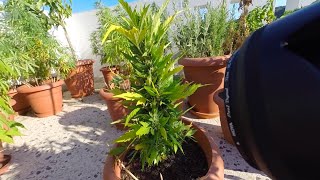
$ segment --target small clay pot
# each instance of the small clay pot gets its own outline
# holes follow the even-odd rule
[[[194,58],[184,58],[179,60],[179,64],[184,66],[184,73],[186,81],[195,83],[205,85],[205,86],[198,88],[195,93],[188,97],[188,104],[195,107],[189,111],[200,118],[214,118],[219,116],[219,109],[217,105],[213,100],[214,93],[218,90],[222,88],[224,84],[224,78],[226,63],[230,56],[216,56],[218,57]]]
[[[115,121],[116,121],[125,117],[129,112],[130,111],[121,104],[121,103],[123,100],[119,98],[113,98],[114,94],[110,92],[105,92],[104,88],[103,90],[102,88],[99,93],[100,95],[105,101],[107,105],[109,114],[110,114],[112,120]],[[117,123],[116,125],[117,129],[122,130],[126,130],[126,129],[123,124],[121,124]]]
[[[208,133],[205,129],[200,127],[195,124],[192,124],[192,127],[197,131],[194,135],[195,138],[197,142],[200,146],[204,152],[207,160],[209,170],[205,176],[200,178],[202,180],[220,180],[224,179],[224,163],[222,158],[220,154],[218,146],[215,143],[213,139]],[[119,165],[115,162],[115,160],[114,156],[108,155],[105,164],[103,172],[103,179],[106,180],[117,180],[121,179],[121,169]],[[186,119],[182,119],[184,123],[188,125],[192,123]]]
[[[10,89],[8,93],[9,96],[11,97],[10,104],[13,109],[17,114],[22,115],[26,114],[30,109],[30,106],[27,100],[26,99],[24,94],[22,94],[18,93],[16,89]]]
[[[33,87],[29,87],[25,85],[21,86],[17,89],[18,93],[24,94],[26,98],[26,99],[30,105],[36,116],[42,118],[42,117],[46,117],[54,115],[62,111],[62,84],[65,82],[62,80],[56,82],[39,86]]]
[[[85,60],[81,60],[77,61],[76,68],[70,72],[68,76],[65,80],[66,85],[71,94],[72,98],[81,98],[86,96],[91,95],[94,93],[94,82],[93,63],[96,61],[87,59]]]
[[[224,91],[225,90],[221,89],[217,91],[214,96],[214,100],[218,105],[219,109],[220,119],[221,126],[224,136],[225,140],[230,143],[230,144],[235,145],[229,128],[227,119],[226,115],[224,99]]]
[[[109,85],[111,84],[114,76],[116,74],[119,72],[119,68],[115,66],[108,66],[106,67],[102,67],[100,70],[102,73],[104,77],[105,83]]]

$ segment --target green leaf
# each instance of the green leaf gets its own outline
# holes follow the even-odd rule
[[[140,124],[145,127],[149,127],[149,124],[146,122],[141,121]]]
[[[174,152],[177,153],[177,150],[178,148],[176,144],[173,144]]]
[[[134,130],[130,131],[124,134],[114,141],[117,143],[120,143],[127,142],[131,140],[136,137],[136,131],[132,131]]]
[[[134,146],[135,150],[140,150],[146,147],[145,146],[143,143],[141,143],[136,145],[135,144],[135,148]]]
[[[167,134],[166,130],[162,127],[161,129],[160,127],[160,132],[162,136],[163,136],[166,141],[167,139]]]
[[[148,127],[142,126],[136,133],[136,135],[140,136],[148,134],[150,130],[150,127]]]
[[[126,149],[126,147],[122,146],[118,147],[116,147],[110,150],[109,154],[115,156],[122,154]]]
[[[157,94],[152,90],[154,89],[148,86],[144,86],[144,89],[152,96],[156,96]]]
[[[140,108],[137,108],[132,111],[131,112],[126,118],[125,122],[125,126],[127,126],[129,122],[140,110]]]

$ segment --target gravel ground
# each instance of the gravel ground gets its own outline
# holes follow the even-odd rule
[[[17,117],[16,120],[24,124],[26,128],[22,130],[24,136],[15,138],[15,144],[5,144],[5,151],[13,156],[10,169],[8,173],[0,177],[0,179],[7,180],[45,179],[60,180],[68,179],[72,180],[93,179],[102,179],[102,171],[107,153],[112,145],[113,140],[119,136],[122,132],[110,125],[111,119],[107,112],[107,108],[103,100],[102,101],[97,93],[91,96],[86,97],[81,101],[70,99],[67,94],[64,94],[64,104],[63,111],[55,116],[40,119],[35,117],[30,113],[26,116]],[[270,179],[261,172],[256,170],[248,165],[240,155],[235,147],[227,143],[223,138],[222,131],[220,125],[219,119],[197,120],[196,121],[192,115],[188,114],[185,116],[197,122],[211,133],[220,148],[225,164],[225,179],[239,180],[262,179]]]

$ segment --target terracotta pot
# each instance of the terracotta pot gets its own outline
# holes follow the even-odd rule
[[[235,145],[229,128],[227,119],[226,114],[224,100],[223,93],[224,91],[225,90],[221,89],[217,91],[214,96],[214,100],[218,105],[219,109],[220,119],[221,126],[224,136],[225,140],[231,144]]]
[[[110,114],[112,120],[115,121],[121,119],[128,114],[129,110],[126,108],[121,104],[122,100],[123,99],[117,98],[113,98],[114,94],[110,92],[105,92],[104,89],[101,89],[99,93],[100,95],[105,101],[107,105],[109,114]],[[125,130],[126,128],[121,124],[116,124],[117,129],[121,130]]]
[[[217,90],[222,88],[224,84],[224,78],[226,63],[230,56],[217,56],[219,57],[205,58],[186,58],[179,60],[179,64],[184,66],[184,72],[186,81],[201,84],[206,86],[201,87],[192,95],[188,97],[188,104],[194,107],[190,112],[197,116],[201,118],[214,118],[219,116],[219,110],[217,105],[213,99],[214,94]]]
[[[118,73],[119,70],[120,69],[115,66],[108,66],[106,67],[102,67],[100,70],[102,73],[104,77],[105,83],[109,85],[110,85],[113,79],[115,73]]]
[[[94,93],[94,82],[93,63],[96,61],[87,59],[88,60],[81,60],[77,61],[76,68],[73,70],[71,72],[67,78],[65,80],[66,85],[71,94],[72,98],[81,98],[86,96],[91,95]]]
[[[27,100],[26,99],[24,94],[22,94],[18,93],[16,89],[10,89],[8,93],[9,96],[11,97],[10,104],[13,109],[17,114],[21,115],[25,114],[29,111],[30,107],[30,106]]]
[[[26,98],[34,112],[37,117],[46,117],[57,114],[58,113],[62,111],[62,84],[65,82],[61,80],[54,83],[46,84],[41,86],[33,87],[29,87],[25,85],[21,86],[17,89],[18,93],[24,94]]]
[[[205,176],[200,178],[202,180],[220,180],[224,179],[224,163],[217,146],[214,142],[213,138],[210,136],[206,130],[200,127],[195,124],[192,124],[193,128],[197,131],[195,132],[194,136],[197,142],[205,153],[208,165],[209,170]],[[112,156],[108,155],[105,164],[103,172],[103,179],[106,180],[117,180],[121,179],[121,169],[115,162],[115,158]],[[184,124],[190,124],[191,122],[187,120],[183,119]]]

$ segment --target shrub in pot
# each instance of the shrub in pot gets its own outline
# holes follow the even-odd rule
[[[109,36],[108,41],[102,44],[101,41],[108,28],[113,24],[119,24],[123,21],[122,17],[125,13],[121,6],[117,6],[113,9],[104,6],[101,2],[97,2],[96,5],[97,11],[97,15],[99,23],[97,30],[92,33],[90,38],[93,51],[94,54],[100,57],[100,61],[101,65],[107,64],[99,70],[102,72],[106,84],[109,85],[115,75],[121,73],[127,75],[129,74],[130,68],[127,63],[122,53],[123,52],[128,52],[128,48],[129,44],[128,40],[120,34],[116,32],[114,32]]]
[[[216,104],[213,100],[214,93],[223,86],[223,82],[226,63],[229,57],[226,53],[230,53],[232,46],[224,44],[228,38],[227,30],[232,24],[228,17],[228,12],[225,3],[218,7],[214,7],[210,4],[208,4],[204,7],[208,10],[204,15],[200,9],[186,9],[180,17],[181,20],[177,21],[176,26],[177,29],[174,38],[176,44],[180,52],[184,54],[184,58],[179,60],[179,64],[184,66],[184,73],[186,81],[190,82],[199,83],[206,86],[201,87],[192,95],[188,97],[188,102],[190,106],[194,106],[191,112],[201,118],[211,118],[219,116],[218,106]],[[184,5],[188,8],[188,3]]]
[[[182,83],[182,79],[174,78],[174,74],[182,70],[182,66],[174,67],[174,63],[178,60],[173,58],[173,54],[164,52],[168,46],[165,37],[176,15],[171,16],[162,22],[161,15],[169,1],[166,1],[164,5],[155,13],[150,12],[150,6],[144,6],[140,10],[132,9],[124,0],[118,0],[126,11],[125,22],[119,25],[111,25],[106,33],[105,37],[107,38],[111,32],[115,31],[121,34],[129,40],[130,44],[129,52],[124,54],[133,68],[130,78],[131,85],[130,90],[126,91],[119,89],[112,90],[116,98],[122,98],[126,102],[131,103],[130,109],[133,110],[121,121],[129,130],[116,140],[117,146],[111,150],[106,162],[104,172],[104,179],[120,179],[120,166],[127,170],[122,163],[123,157],[129,157],[130,153],[133,159],[138,157],[140,165],[143,169],[147,167],[159,165],[171,155],[183,150],[182,145],[187,139],[192,138],[195,131],[190,124],[183,123],[180,118],[183,113],[179,108],[180,100],[194,93],[200,85],[187,83]],[[207,175],[218,179],[223,179],[223,162],[220,156],[216,153],[210,157],[214,159],[213,163],[215,168]]]
[[[19,71],[23,72],[24,85],[17,88],[18,93],[24,94],[27,100],[38,117],[46,117],[57,113],[62,110],[62,90],[61,86],[63,83],[62,79],[69,73],[70,69],[74,66],[74,62],[67,51],[48,33],[50,27],[41,14],[32,8],[37,6],[34,4],[26,3],[25,1],[9,0],[5,6],[5,14],[9,19],[13,26],[19,25],[21,31],[27,38],[27,43],[22,47],[25,53],[25,57],[33,66],[30,71],[26,71],[22,67]]]

